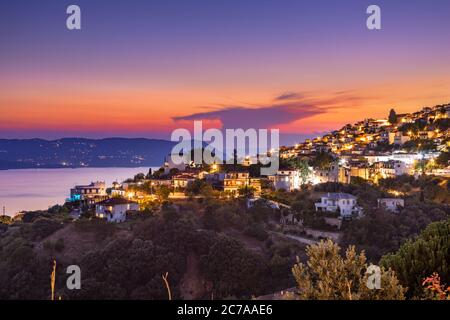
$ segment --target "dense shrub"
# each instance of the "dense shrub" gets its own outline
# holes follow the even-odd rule
[[[56,231],[63,227],[63,223],[59,221],[46,218],[37,218],[31,225],[27,224],[23,225],[22,228],[24,235],[27,239],[34,241],[40,240],[47,237],[52,234]]]
[[[75,231],[79,232],[94,233],[97,240],[102,240],[113,235],[116,230],[116,225],[108,222],[103,219],[94,218],[90,219],[81,219],[74,222]]]
[[[416,296],[420,297],[423,293],[423,288],[422,283],[425,278],[436,272],[440,277],[443,283],[450,283],[450,220],[430,224],[415,240],[410,240],[403,244],[397,252],[386,255],[381,260],[381,265],[393,269],[404,286],[408,287],[408,294],[411,296]]]
[[[219,237],[215,243],[210,248],[208,253],[202,257],[201,264],[202,271],[206,278],[212,282],[214,296],[218,298],[224,298],[232,296],[244,296],[249,297],[252,295],[258,295],[262,293],[267,282],[261,279],[267,279],[268,268],[263,263],[263,258],[247,250],[237,241],[224,237]]]
[[[397,214],[378,209],[366,210],[366,215],[359,219],[351,221],[346,221],[343,225],[343,230],[342,241],[344,245],[356,245],[359,250],[364,249],[369,260],[375,263],[380,259],[383,254],[397,250],[404,241],[418,235],[424,228],[432,222],[446,219],[449,215],[441,207],[430,204],[416,204],[407,207]]]
[[[268,237],[268,233],[266,231],[263,224],[253,223],[244,230],[244,234],[255,238],[261,241],[265,241]]]
[[[64,240],[60,238],[61,239],[56,240],[56,242],[54,244],[54,248],[56,252],[61,252],[63,251],[65,247]]]

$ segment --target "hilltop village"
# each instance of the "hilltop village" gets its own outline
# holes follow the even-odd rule
[[[161,168],[157,171],[139,174],[132,178],[108,187],[102,182],[94,182],[88,185],[75,186],[70,192],[68,203],[74,204],[73,216],[81,215],[83,210],[94,209],[97,217],[106,219],[111,222],[122,222],[126,220],[127,214],[148,208],[153,202],[170,200],[179,201],[197,198],[213,197],[218,198],[232,198],[239,197],[247,199],[247,206],[251,206],[258,201],[275,208],[290,209],[289,202],[278,195],[283,192],[292,192],[298,190],[318,189],[319,185],[334,184],[348,185],[356,181],[365,181],[373,185],[383,185],[387,181],[401,177],[416,180],[421,176],[440,177],[444,182],[450,177],[449,154],[448,150],[450,143],[450,105],[441,105],[433,107],[427,107],[417,112],[405,114],[398,114],[392,109],[386,119],[367,119],[353,124],[349,124],[340,129],[293,146],[280,148],[280,168],[275,175],[262,177],[259,173],[261,166],[256,158],[247,156],[241,159],[235,159],[235,164],[202,164],[176,165],[171,162],[170,156]],[[364,214],[364,209],[356,195],[343,192],[328,192],[320,194],[316,193],[315,211],[328,213],[338,219],[351,219]],[[385,196],[377,199],[376,205],[396,213],[405,206],[405,199],[410,193],[397,188],[386,189]],[[338,226],[341,222],[332,222]]]

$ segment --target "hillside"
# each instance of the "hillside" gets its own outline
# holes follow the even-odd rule
[[[254,214],[234,216],[235,223],[223,221],[221,225],[222,233],[216,227],[211,231],[204,215],[205,207],[194,204],[179,204],[175,207],[165,206],[160,210],[148,211],[121,224],[111,224],[102,220],[83,218],[77,221],[71,220],[66,213],[32,212],[25,214],[22,219],[0,229],[0,299],[49,299],[49,276],[51,272],[53,259],[57,261],[56,294],[65,300],[80,299],[167,299],[167,293],[161,276],[168,272],[173,297],[177,299],[222,299],[227,297],[246,298],[270,293],[294,284],[290,272],[297,256],[304,257],[304,247],[292,241],[261,239],[250,239],[242,234],[241,226],[255,219]],[[80,266],[82,273],[82,290],[71,291],[65,288],[67,266],[74,264]],[[222,203],[228,214],[234,211],[243,207],[234,202]]]

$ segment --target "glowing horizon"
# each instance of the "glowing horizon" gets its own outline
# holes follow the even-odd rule
[[[65,8],[70,2],[43,1],[32,4],[20,0],[11,4],[0,4],[0,12],[7,13],[8,17],[0,20],[0,30],[4,30],[4,47],[0,53],[0,112],[0,138],[106,137],[110,136],[168,138],[172,129],[188,126],[193,119],[205,119],[210,126],[223,127],[245,124],[280,129],[283,134],[306,135],[339,129],[343,125],[371,117],[386,117],[392,107],[399,113],[416,111],[423,107],[450,102],[450,42],[448,38],[450,23],[446,16],[450,6],[449,1],[436,1],[431,11],[429,2],[420,0],[406,5],[400,2],[378,1],[382,9],[383,27],[382,31],[368,31],[365,27],[367,1],[349,1],[340,5],[332,1],[269,1],[185,2],[135,1],[132,6],[125,1],[76,1],[82,10],[83,27],[82,31],[69,31],[64,28]]]

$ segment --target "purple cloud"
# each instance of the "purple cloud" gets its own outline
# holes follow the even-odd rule
[[[251,105],[243,106],[226,106],[217,108],[203,112],[195,113],[188,115],[173,117],[173,121],[215,120],[220,120],[224,128],[268,128],[291,123],[303,119],[327,112],[332,109],[351,108],[360,103],[365,98],[354,95],[350,95],[343,92],[325,98],[309,97],[299,93],[293,92],[286,92],[276,97],[274,101],[281,101],[279,103],[255,106]]]
[[[304,98],[304,95],[300,93],[296,92],[286,92],[280,95],[275,98],[276,101],[291,100],[296,100]]]
[[[257,108],[252,108],[240,106],[232,106],[222,109],[208,112],[196,113],[185,116],[174,117],[173,120],[177,121],[184,120],[212,120],[219,119],[222,123],[224,128],[267,128],[276,125],[289,123],[301,119],[313,116],[325,112],[313,105],[309,105],[301,103],[287,103]]]

